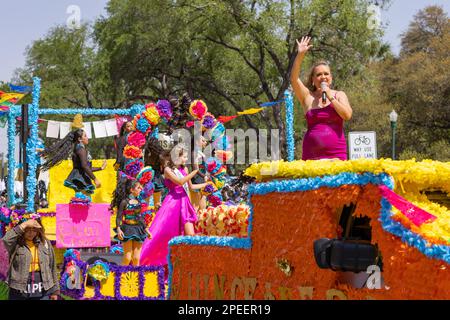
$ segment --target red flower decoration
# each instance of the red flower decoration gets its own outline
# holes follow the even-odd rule
[[[128,145],[124,148],[124,152],[123,153],[126,158],[131,159],[141,158],[143,155],[142,150],[139,148],[135,146],[132,146]]]

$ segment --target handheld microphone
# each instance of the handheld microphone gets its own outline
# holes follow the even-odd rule
[[[327,82],[322,82],[321,84],[321,88],[323,92],[322,93],[322,101],[324,105],[326,102],[326,92],[323,90],[326,90],[328,86]]]

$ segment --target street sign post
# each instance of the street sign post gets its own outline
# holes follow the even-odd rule
[[[372,131],[362,131],[360,132],[349,132],[349,138],[348,136],[349,144],[349,160],[364,158],[372,158],[376,159],[377,157],[376,134],[376,132]]]

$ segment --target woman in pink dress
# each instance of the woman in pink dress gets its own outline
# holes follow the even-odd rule
[[[297,39],[298,52],[291,73],[291,84],[297,98],[301,103],[307,122],[308,128],[303,140],[302,156],[302,160],[334,159],[347,160],[347,146],[343,127],[344,121],[350,120],[352,115],[352,109],[345,92],[332,90],[330,88],[332,81],[331,69],[327,62],[320,61],[313,65],[306,86],[299,78],[301,65],[308,50],[313,46],[309,44],[311,37],[303,37],[300,42]]]
[[[159,266],[168,264],[167,260],[168,250],[168,242],[173,238],[180,235],[195,235],[194,226],[197,220],[197,214],[189,199],[189,188],[194,189],[199,189],[205,187],[206,183],[193,185],[190,179],[197,174],[198,170],[194,170],[190,174],[185,167],[188,157],[187,150],[178,144],[171,151],[163,156],[162,166],[164,167],[164,184],[168,188],[168,192],[150,227],[151,239],[146,239],[142,248],[140,260],[140,265],[152,265]]]

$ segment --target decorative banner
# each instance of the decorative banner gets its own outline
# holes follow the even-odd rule
[[[424,210],[416,206],[402,197],[398,195],[387,187],[383,185],[380,185],[379,188],[382,194],[388,201],[390,203],[399,210],[412,222],[416,225],[419,226],[426,222],[430,222],[435,220],[436,216],[432,215]]]
[[[60,126],[59,124],[60,129],[60,133],[59,135],[60,139],[61,139],[65,138],[68,133],[70,133],[71,129],[71,123],[69,122],[60,122]]]
[[[118,130],[116,121],[115,119],[112,119],[104,121],[106,129],[107,135],[110,136],[115,136],[119,134],[119,130]]]
[[[57,204],[56,209],[56,248],[73,248],[96,247],[108,247],[111,245],[110,238],[110,219],[109,204],[93,204],[88,207],[79,205]]]
[[[13,102],[16,103],[16,102],[24,97],[24,94],[18,93],[8,93],[0,92],[0,103],[7,102],[5,101],[18,100]]]
[[[59,134],[59,129],[60,123],[55,121],[48,121],[46,136],[50,138],[58,138]]]
[[[103,138],[108,136],[107,133],[105,123],[104,121],[95,121],[97,122],[92,122],[94,130],[95,136],[97,138]]]
[[[85,122],[83,123],[84,125],[83,130],[85,131],[88,138],[88,139],[92,139],[92,133],[91,122]]]
[[[279,100],[281,101],[276,101],[263,103],[259,105],[261,107],[259,108],[250,108],[237,113],[237,115],[227,116],[219,116],[217,119],[219,122],[224,123],[228,122],[238,117],[238,116],[247,115],[251,115],[256,114],[264,110],[265,108],[275,106],[284,102],[284,100]]]
[[[24,94],[32,92],[33,87],[31,86],[18,86],[10,84],[9,83],[10,90],[16,92],[20,93],[24,93]]]

